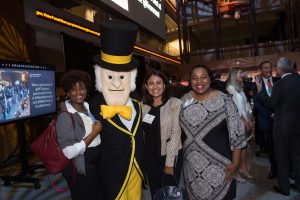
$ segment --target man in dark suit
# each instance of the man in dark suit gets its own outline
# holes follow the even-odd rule
[[[256,82],[258,90],[258,98],[266,105],[274,110],[274,132],[273,130],[274,148],[275,156],[277,164],[278,186],[273,186],[274,190],[284,195],[290,195],[289,169],[291,168],[291,163],[293,163],[293,168],[295,171],[295,184],[292,186],[300,191],[300,122],[299,124],[300,106],[299,102],[300,96],[300,76],[297,74],[292,74],[293,70],[293,63],[291,59],[282,56],[277,63],[277,71],[281,78],[282,79],[274,84],[273,91],[271,97],[262,92],[262,86],[258,81]]]
[[[263,134],[265,146],[268,153],[269,159],[271,166],[271,171],[268,176],[269,179],[273,179],[276,177],[277,173],[277,168],[274,154],[273,141],[272,133],[273,129],[273,120],[272,118],[273,110],[271,109],[267,106],[258,98],[257,92],[254,96],[254,106],[257,112],[258,120],[258,130]],[[268,61],[264,61],[259,65],[261,72],[261,76],[257,77],[256,76],[256,81],[258,81],[261,83],[262,87],[261,93],[263,93],[268,96],[271,96],[273,84],[274,83],[279,79],[275,77],[272,77],[272,63]]]

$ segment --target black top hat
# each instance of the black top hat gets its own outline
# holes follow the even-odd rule
[[[103,68],[115,71],[129,71],[138,67],[138,61],[132,57],[134,45],[136,40],[138,26],[128,21],[118,20],[108,20],[110,21],[105,21],[101,23],[100,28],[101,34],[100,38],[101,44],[101,54],[93,57],[94,62],[98,64]]]

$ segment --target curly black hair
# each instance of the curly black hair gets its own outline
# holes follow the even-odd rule
[[[66,93],[71,90],[72,87],[78,83],[83,83],[88,91],[90,90],[92,82],[90,74],[87,73],[87,72],[79,70],[71,70],[62,76],[61,83],[63,89]]]

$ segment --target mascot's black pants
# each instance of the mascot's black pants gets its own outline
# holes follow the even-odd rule
[[[86,176],[78,173],[76,171],[75,180],[73,178],[73,171],[71,163],[63,173],[64,178],[67,180],[71,194],[72,200],[85,200],[94,199],[101,200],[105,199],[103,195],[102,186],[101,188],[100,166],[99,158],[100,156],[100,151],[99,144],[97,147],[93,147],[87,148],[84,154],[85,160],[85,164]]]

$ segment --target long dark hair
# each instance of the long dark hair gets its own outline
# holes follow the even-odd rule
[[[142,92],[143,96],[143,103],[147,104],[148,105],[153,105],[153,99],[151,95],[148,92],[145,86],[147,83],[147,82],[152,75],[160,77],[163,81],[165,85],[165,89],[162,95],[162,102],[164,103],[169,100],[169,99],[171,96],[171,87],[169,82],[168,79],[164,73],[158,70],[150,70],[146,75],[143,84],[143,88]]]

